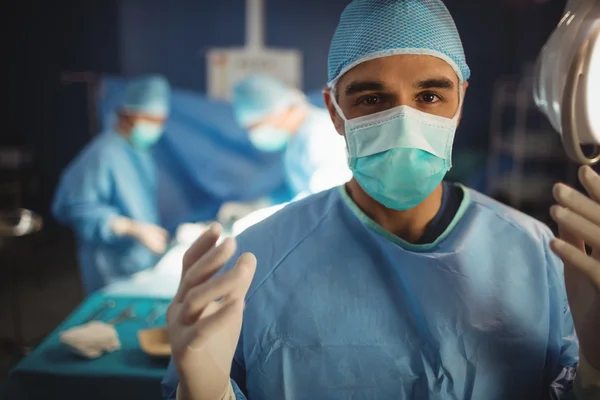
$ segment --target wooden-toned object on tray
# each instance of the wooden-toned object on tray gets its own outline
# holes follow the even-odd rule
[[[154,357],[167,357],[171,355],[171,348],[168,337],[167,329],[164,327],[148,329],[138,331],[138,339],[142,350],[147,354]]]

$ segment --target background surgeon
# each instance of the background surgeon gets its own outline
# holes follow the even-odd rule
[[[154,163],[149,150],[161,137],[169,110],[170,96],[170,87],[167,81],[159,76],[147,76],[133,80],[126,89],[116,125],[113,129],[96,137],[64,171],[54,199],[53,214],[61,222],[69,226],[74,230],[78,240],[80,269],[85,291],[89,293],[117,280],[124,279],[141,270],[153,267],[158,260],[158,256],[166,250],[168,234],[160,225],[157,203],[157,177]]]
[[[284,161],[285,173],[294,195],[315,193],[345,183],[351,176],[347,166],[347,155],[344,142],[334,130],[326,111],[318,108],[310,104],[303,93],[285,85],[274,78],[255,74],[235,85],[232,103],[238,123],[249,131],[251,141],[258,150],[269,152],[285,150]]]

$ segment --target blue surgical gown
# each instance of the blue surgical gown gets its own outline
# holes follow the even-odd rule
[[[569,376],[578,359],[578,345],[564,287],[562,263],[549,251],[548,242],[553,235],[546,226],[477,192],[461,187],[463,198],[457,213],[445,232],[431,244],[411,245],[384,230],[361,211],[341,187],[325,191],[289,205],[268,219],[243,232],[238,239],[238,253],[252,251],[259,261],[256,274],[247,296],[241,337],[235,354],[231,375],[238,399],[374,399],[447,399],[526,400],[548,398],[556,379]],[[171,366],[163,382],[165,394],[172,396],[177,384],[176,372]]]
[[[287,180],[294,194],[307,193],[314,193],[340,185],[348,181],[352,177],[348,165],[346,147],[343,137],[338,134],[327,112],[323,109],[309,105],[307,116],[297,132],[291,138],[284,154],[284,167]]]
[[[154,266],[159,259],[135,239],[125,237],[117,237],[111,232],[110,224],[113,218],[121,216],[153,224],[159,224],[157,201],[157,174],[154,163],[149,153],[136,150],[121,136],[113,131],[97,136],[67,168],[62,176],[54,199],[53,214],[61,222],[69,226],[74,230],[78,240],[80,270],[85,291],[89,293],[116,281],[124,279],[139,271]]]

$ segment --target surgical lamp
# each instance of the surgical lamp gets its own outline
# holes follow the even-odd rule
[[[600,0],[568,0],[564,14],[557,27],[544,46],[537,62],[536,75],[534,82],[534,97],[537,106],[547,117],[554,128],[561,134],[564,147],[568,156],[577,163],[591,165],[600,162]],[[594,146],[593,156],[586,156],[581,149],[581,144]]]

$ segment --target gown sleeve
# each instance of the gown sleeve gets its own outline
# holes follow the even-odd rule
[[[55,218],[60,222],[72,228],[81,240],[92,243],[111,243],[118,239],[113,233],[110,226],[112,219],[120,215],[119,209],[111,204],[113,185],[112,170],[106,160],[103,160],[97,148],[84,154],[71,165],[62,176],[53,201],[52,212]]]

